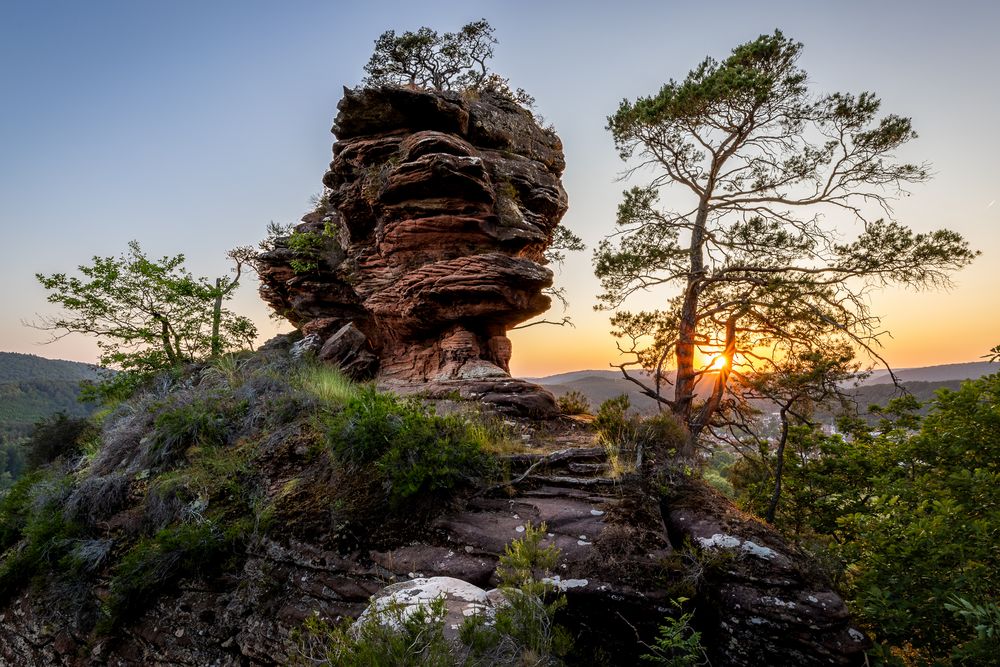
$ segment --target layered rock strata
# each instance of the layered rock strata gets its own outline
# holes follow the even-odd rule
[[[551,300],[542,292],[552,284],[552,272],[544,266],[544,253],[568,204],[559,178],[565,166],[560,138],[537,125],[531,113],[502,96],[486,93],[478,97],[388,87],[345,92],[334,127],[334,158],[324,179],[327,191],[317,210],[307,215],[290,237],[280,238],[260,257],[261,295],[268,305],[314,339],[321,356],[343,363],[350,354],[330,338],[349,324],[362,335],[374,363],[354,363],[355,370],[376,374],[382,384],[434,393],[452,392],[540,416],[552,411],[554,402],[546,390],[509,378],[510,343],[507,330],[547,310]],[[358,338],[352,334],[346,342],[356,351]]]

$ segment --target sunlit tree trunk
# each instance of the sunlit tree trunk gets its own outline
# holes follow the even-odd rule
[[[681,422],[689,426],[689,437],[686,450],[678,453],[684,456],[692,456],[701,428],[692,423],[691,416],[696,383],[695,356],[699,300],[705,271],[703,249],[708,210],[707,196],[702,198],[691,236],[689,253],[690,269],[688,274],[678,329],[676,352],[677,373],[674,396],[673,413]]]

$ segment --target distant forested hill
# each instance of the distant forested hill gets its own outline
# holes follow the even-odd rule
[[[629,395],[633,408],[644,414],[656,413],[656,403],[639,392],[636,386],[624,379],[619,371],[597,370],[588,370],[561,374],[542,378],[529,378],[560,396],[572,391],[578,391],[586,396],[594,410],[604,401],[624,393]],[[896,374],[908,392],[923,403],[933,399],[936,391],[943,388],[957,390],[965,379],[974,379],[1000,370],[1000,364],[991,364],[987,361],[898,370]],[[888,374],[877,373],[863,384],[848,390],[864,415],[870,405],[884,406],[889,400],[900,395],[898,388],[888,381]],[[818,416],[824,419],[832,419],[834,415],[821,409]],[[760,405],[760,409],[767,410],[766,405]],[[924,413],[930,407],[925,406]]]
[[[83,380],[97,379],[98,373],[96,366],[68,361],[47,359],[33,355],[4,352],[0,352],[0,440],[14,440],[29,433],[34,423],[57,412],[63,412],[71,416],[84,416],[91,413],[94,407],[82,404],[77,400],[80,392],[79,384]]]

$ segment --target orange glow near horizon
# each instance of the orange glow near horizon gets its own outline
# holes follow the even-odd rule
[[[718,353],[713,356],[708,366],[708,370],[721,370],[725,369],[728,365],[728,360],[723,353]]]

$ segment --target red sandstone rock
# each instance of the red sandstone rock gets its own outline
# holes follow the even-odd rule
[[[404,391],[417,389],[433,393],[453,390],[524,413],[543,415],[554,412],[554,401],[545,389],[509,378],[510,341],[505,336],[510,328],[547,310],[551,301],[542,291],[552,284],[552,272],[543,266],[544,252],[568,204],[559,177],[565,165],[560,141],[554,133],[539,127],[530,113],[508,99],[487,93],[474,100],[455,93],[381,88],[345,92],[335,126],[334,158],[323,181],[329,190],[319,210],[306,216],[295,231],[313,240],[307,256],[285,237],[260,257],[261,295],[268,304],[305,333],[316,333],[324,340],[349,323],[365,337],[368,351],[378,359],[379,382]],[[352,337],[353,349],[365,347]]]

